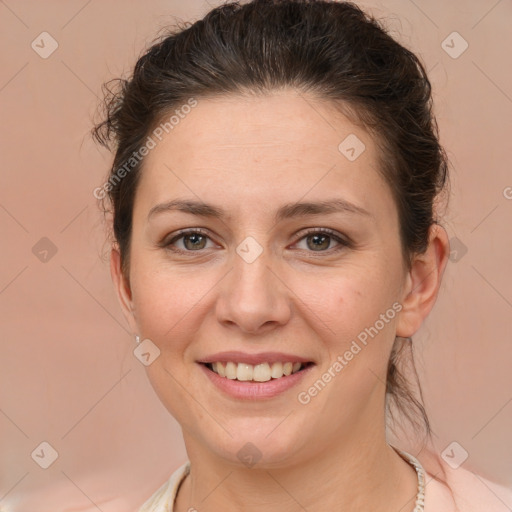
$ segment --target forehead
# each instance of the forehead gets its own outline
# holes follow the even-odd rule
[[[153,204],[183,194],[194,195],[204,200],[213,199],[215,195],[231,201],[243,202],[245,197],[259,197],[259,206],[277,201],[312,199],[337,190],[347,200],[360,203],[373,201],[372,189],[381,196],[384,203],[390,200],[389,192],[378,171],[378,159],[376,145],[368,133],[339,112],[332,103],[290,90],[284,90],[267,95],[249,96],[225,96],[213,98],[197,98],[197,104],[159,141],[146,157],[139,188],[147,210]]]
[[[197,99],[197,106],[181,119],[172,130],[173,140],[168,142],[180,148],[180,153],[193,148],[194,152],[187,155],[187,160],[192,161],[196,155],[201,154],[201,147],[222,151],[227,154],[241,147],[246,154],[252,150],[254,154],[279,156],[293,158],[294,155],[325,156],[337,159],[341,156],[338,146],[348,135],[356,135],[364,141],[369,154],[374,152],[373,142],[367,132],[360,127],[355,125],[337,110],[334,103],[323,100],[289,89],[262,95],[232,95]],[[289,149],[278,154],[277,149]],[[157,151],[148,157],[151,161]]]

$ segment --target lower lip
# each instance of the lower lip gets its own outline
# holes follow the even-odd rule
[[[299,384],[308,372],[315,366],[311,364],[302,370],[290,375],[264,382],[240,381],[220,376],[208,368],[203,364],[198,363],[202,370],[214,385],[222,391],[231,397],[236,398],[254,400],[272,398]]]

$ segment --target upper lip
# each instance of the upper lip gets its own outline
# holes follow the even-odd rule
[[[309,359],[294,355],[280,352],[265,352],[254,354],[246,353],[238,351],[225,351],[213,354],[200,359],[197,361],[198,363],[233,362],[255,365],[267,362],[267,363],[282,362],[295,362],[306,363],[313,362]]]

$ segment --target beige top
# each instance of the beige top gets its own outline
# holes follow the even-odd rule
[[[425,472],[425,501],[424,512],[509,512],[512,507],[512,489],[502,487],[486,480],[462,468],[455,470],[447,469],[447,480],[453,493],[454,499],[446,486],[434,479],[430,472]],[[142,506],[138,512],[173,512],[175,499],[180,485],[190,471],[190,464],[188,460],[174,472],[171,476]]]
[[[173,512],[174,504],[179,486],[185,478],[190,473],[190,461],[187,461],[174,472],[171,476],[141,507],[138,512]]]

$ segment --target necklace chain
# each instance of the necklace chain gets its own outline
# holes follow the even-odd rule
[[[395,447],[393,447],[398,454],[402,456],[409,464],[413,466],[417,474],[418,480],[418,487],[415,504],[415,509],[414,507],[413,512],[424,512],[425,490],[425,473],[424,469],[419,461],[415,457],[408,453]]]

